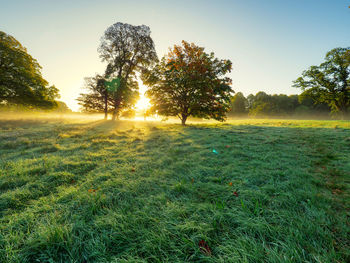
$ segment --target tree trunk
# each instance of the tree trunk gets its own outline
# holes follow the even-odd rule
[[[115,121],[117,118],[117,114],[118,116],[117,111],[116,109],[113,110],[112,121]]]
[[[182,114],[181,122],[184,127],[186,125],[186,121],[188,116],[184,114]]]
[[[341,109],[340,113],[341,117],[341,120],[343,120],[347,119],[348,112],[346,106],[342,109]]]
[[[107,96],[107,92],[105,95],[104,102],[104,120],[107,120],[108,118],[108,103],[107,98],[108,100]]]
[[[119,111],[120,101],[116,101],[114,105],[114,107],[112,117],[112,121],[116,121],[114,120],[119,119]]]
[[[340,119],[344,120],[346,118],[347,114],[347,106],[345,101],[344,100],[339,102],[336,105],[338,111],[338,115],[340,118]]]

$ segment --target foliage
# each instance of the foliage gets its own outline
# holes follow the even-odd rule
[[[48,82],[41,76],[41,67],[37,61],[28,54],[26,48],[22,46],[20,42],[13,37],[1,31],[0,32],[0,104],[19,104],[34,108],[52,108],[57,106],[55,99],[59,97],[58,90],[55,86],[48,86]]]
[[[149,98],[152,106],[151,111],[160,115],[169,116],[178,116],[184,125],[189,116],[204,118],[212,118],[223,122],[230,107],[230,101],[233,91],[230,86],[232,80],[224,75],[231,71],[232,63],[228,60],[220,60],[214,57],[214,53],[207,54],[202,47],[182,41],[182,46],[175,45],[169,52],[151,71],[147,70],[143,70],[142,81],[151,88],[146,93]]]
[[[54,108],[39,108],[27,105],[19,104],[14,104],[10,103],[4,104],[0,104],[0,112],[14,113],[23,114],[36,114],[43,113],[47,114],[52,113],[72,113],[72,110],[68,107],[66,103],[61,101],[55,101],[56,105]]]
[[[61,101],[57,101],[57,109],[56,107],[53,111],[55,112],[66,113],[71,113],[72,111],[67,105],[66,103]]]
[[[344,115],[346,114],[350,105],[350,48],[335,48],[327,53],[324,62],[318,66],[312,66],[307,70],[303,72],[301,77],[294,81],[294,86],[303,89],[303,95],[313,98],[313,100],[319,103],[327,103],[331,108],[333,112],[338,112]]]
[[[288,96],[283,94],[277,95],[278,94],[273,95],[269,95],[264,92],[258,92],[255,96],[250,98],[252,103],[248,113],[252,116],[278,116],[293,115],[294,111],[298,104],[298,96],[294,95]]]
[[[136,80],[136,72],[140,72],[150,67],[158,60],[153,41],[150,35],[150,28],[144,25],[138,26],[134,26],[129,24],[115,23],[106,30],[101,40],[99,51],[101,59],[108,63],[105,73],[106,80],[117,80],[119,86],[112,90],[109,90],[108,95],[111,107],[113,108],[113,119],[119,116],[122,109],[130,109],[136,102],[138,98],[138,84]]]
[[[16,120],[0,121],[0,263],[29,262],[226,262],[349,262],[350,256],[348,213],[350,191],[348,182],[350,173],[349,122],[336,121],[243,120],[220,124],[203,124],[184,127],[179,125],[120,121],[116,122],[35,120]],[[202,254],[202,239],[211,248],[211,255]],[[213,154],[212,149],[217,149],[218,154]]]
[[[82,93],[77,100],[79,105],[81,105],[83,112],[98,113],[105,112],[105,119],[107,119],[108,112],[112,111],[112,106],[108,103],[109,95],[105,85],[106,79],[102,76],[97,74],[93,77],[85,78],[85,88],[89,93]]]
[[[228,116],[244,116],[247,114],[247,110],[248,102],[246,98],[244,96],[242,92],[238,92],[233,96],[231,100],[230,111],[228,112]]]
[[[330,111],[328,106],[324,103],[315,104],[314,99],[306,96],[278,94],[270,95],[263,92],[259,92],[255,95],[251,94],[247,96],[246,100],[242,94],[240,99],[245,102],[246,107],[245,110],[249,112],[249,116],[254,117],[314,117],[318,117],[327,118]],[[243,102],[241,105],[241,110],[243,110]]]

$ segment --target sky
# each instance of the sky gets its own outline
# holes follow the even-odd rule
[[[60,90],[61,98],[72,110],[78,110],[77,98],[83,90],[84,78],[99,73],[103,73],[106,65],[101,62],[97,49],[104,31],[111,25],[117,22],[139,25],[143,24],[150,27],[159,58],[167,53],[168,48],[185,40],[206,48],[206,52],[214,52],[218,58],[232,60],[233,70],[229,75],[233,81],[234,92],[242,92],[246,96],[251,93],[255,94],[259,91],[264,91],[269,94],[297,94],[301,91],[291,86],[293,82],[309,66],[321,63],[327,51],[337,47],[350,47],[350,0],[210,0],[150,0],[146,1],[96,0],[55,1],[51,0],[0,0],[0,30],[12,35],[24,45],[28,51],[41,65],[44,78]],[[141,84],[141,93],[147,88]]]

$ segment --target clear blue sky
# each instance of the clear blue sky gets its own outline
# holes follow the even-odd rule
[[[169,47],[185,40],[205,47],[208,52],[214,51],[218,58],[230,59],[233,63],[233,70],[231,74],[233,81],[233,87],[236,92],[240,91],[247,95],[261,90],[270,93],[296,94],[300,91],[292,87],[292,81],[298,77],[303,70],[314,64],[319,64],[327,51],[334,47],[350,47],[350,0],[232,0],[200,1],[188,0],[158,1],[80,0],[62,1],[38,0],[0,0],[0,30],[12,35],[22,43],[33,57],[37,59],[43,68],[43,76],[60,90],[62,98],[72,109],[77,109],[76,98],[82,90],[83,78],[103,71],[104,65],[100,62],[97,51],[99,40],[106,28],[117,21],[137,25],[144,24],[150,27],[159,57],[163,56]]]

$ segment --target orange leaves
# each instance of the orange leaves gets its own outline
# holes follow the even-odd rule
[[[198,115],[219,120],[224,120],[226,111],[229,109],[230,100],[230,96],[233,92],[230,85],[231,79],[225,76],[231,63],[229,60],[220,60],[214,57],[214,53],[209,54],[205,52],[203,47],[196,46],[195,44],[183,41],[181,45],[175,45],[169,49],[168,55],[164,57],[153,72],[158,77],[153,81],[148,93],[153,104],[152,110],[167,116]]]

